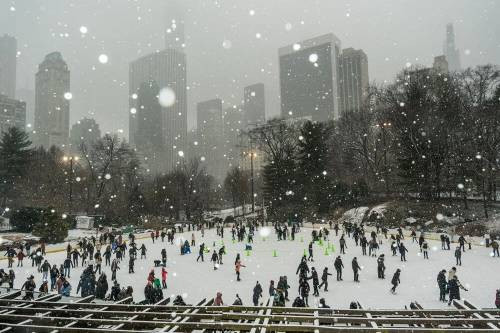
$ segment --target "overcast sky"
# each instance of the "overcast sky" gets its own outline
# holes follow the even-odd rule
[[[128,130],[128,63],[138,57],[163,48],[169,8],[177,7],[176,11],[183,14],[186,24],[187,52],[189,127],[195,126],[196,102],[220,96],[228,105],[241,103],[243,86],[259,82],[266,83],[268,102],[267,117],[279,114],[279,101],[278,47],[326,33],[333,33],[342,41],[342,47],[362,48],[369,58],[370,81],[382,82],[391,79],[407,62],[430,65],[434,56],[442,54],[446,23],[454,22],[457,44],[461,51],[462,66],[500,62],[500,1],[492,0],[224,0],[0,0],[0,34],[8,33],[18,39],[18,88],[34,88],[34,73],[46,54],[55,51],[61,52],[71,71],[71,124],[84,116],[96,118],[103,131]],[[98,56],[105,53],[109,58],[108,64],[99,64]],[[84,36],[80,32],[81,25],[89,30]],[[223,41],[230,41],[231,48],[223,47]]]

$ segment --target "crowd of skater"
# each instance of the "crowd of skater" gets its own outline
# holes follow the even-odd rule
[[[0,284],[7,283],[10,289],[14,287],[15,275],[13,267],[17,258],[17,267],[24,267],[26,258],[31,260],[31,266],[41,274],[41,283],[37,286],[34,275],[30,275],[20,289],[25,290],[24,299],[33,299],[35,291],[40,295],[54,292],[69,297],[74,289],[70,282],[71,272],[77,267],[83,267],[75,293],[83,297],[92,295],[97,299],[117,301],[133,297],[133,286],[121,286],[119,282],[120,276],[128,267],[128,274],[135,274],[135,261],[153,258],[154,268],[150,270],[145,282],[143,303],[154,304],[164,299],[164,291],[167,287],[167,251],[164,245],[159,253],[150,254],[144,242],[139,245],[134,234],[123,235],[106,232],[97,237],[82,238],[75,244],[67,243],[65,259],[59,263],[49,262],[47,258],[46,245],[42,242],[35,247],[26,244],[6,251],[8,270],[0,269]],[[319,294],[328,292],[329,279],[333,274],[328,267],[314,267],[314,244],[330,243],[329,234],[333,232],[338,239],[339,254],[333,261],[336,279],[339,283],[343,282],[347,247],[347,239],[351,239],[361,258],[366,257],[376,261],[378,279],[386,279],[385,253],[381,253],[385,247],[390,255],[399,257],[401,262],[406,262],[408,249],[404,242],[417,243],[424,261],[428,260],[430,249],[424,233],[411,230],[409,237],[405,239],[403,229],[399,228],[393,232],[379,225],[368,233],[363,224],[331,223],[312,231],[308,243],[307,250],[300,259],[296,272],[298,283],[297,295],[290,304],[294,307],[306,307],[310,306],[329,307]],[[222,224],[216,224],[215,229],[221,243],[204,244],[205,225],[182,227],[152,231],[149,235],[153,243],[158,242],[173,245],[177,232],[191,234],[190,241],[186,239],[178,243],[181,256],[189,255],[194,248],[198,248],[196,262],[203,263],[206,256],[215,271],[227,261],[222,259],[227,255],[223,234],[229,230]],[[439,291],[439,300],[451,305],[454,299],[460,300],[460,290],[467,291],[458,278],[457,267],[461,266],[463,253],[471,249],[472,243],[463,236],[459,236],[456,248],[452,251],[449,235],[441,234],[441,250],[453,253],[457,265],[448,270],[444,269],[438,272],[436,280]],[[229,229],[231,241],[243,244],[246,252],[252,250],[256,233],[262,225],[254,223],[234,223]],[[274,306],[286,306],[291,292],[288,277],[284,275],[269,281],[268,293]],[[299,224],[288,224],[274,223],[274,231],[277,241],[295,240],[297,234],[301,231]],[[404,277],[403,268],[397,268],[391,276],[388,292],[395,294]],[[258,280],[251,292],[254,306],[261,304],[265,294],[262,286]],[[359,284],[362,268],[356,255],[350,261],[353,281]],[[238,252],[233,263],[236,282],[241,281],[242,270],[246,267]],[[214,301],[214,305],[223,305],[222,293],[217,291]],[[492,256],[498,256],[498,241],[492,240]],[[179,294],[174,301],[175,305],[185,305],[183,298]],[[237,293],[233,305],[243,305],[241,297]],[[310,294],[319,299],[319,304],[310,304]],[[495,305],[500,308],[500,291],[497,291]],[[111,270],[110,278],[104,273],[103,266]],[[195,232],[201,234],[201,241],[197,244]],[[155,276],[155,268],[159,269],[159,276]],[[354,300],[350,307],[356,307]],[[355,253],[352,248],[348,253]]]

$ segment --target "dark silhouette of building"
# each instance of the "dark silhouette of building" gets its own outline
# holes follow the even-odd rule
[[[16,84],[16,72],[17,40],[13,37],[8,35],[0,36],[0,94],[5,95],[11,98],[15,98]]]
[[[281,105],[281,114],[283,118],[308,119],[315,121],[325,121],[339,118],[339,90],[338,63],[341,47],[339,38],[332,34],[327,34],[279,49],[280,77]]]
[[[245,126],[261,124],[265,123],[265,87],[263,83],[257,83],[244,88],[244,124]]]
[[[459,71],[461,68],[460,57],[460,53],[455,44],[455,34],[453,24],[449,23],[446,27],[446,38],[444,43],[443,52],[448,62],[448,67],[450,71]]]
[[[26,112],[26,103],[21,101],[10,98],[5,95],[0,95],[0,136],[11,127],[16,127],[22,130],[25,130]]]
[[[69,135],[70,101],[72,97],[70,91],[70,72],[66,63],[59,52],[54,52],[47,55],[43,61],[39,66],[36,74],[35,87],[35,127],[34,132],[36,139],[35,145],[43,146],[48,148],[54,145],[61,147],[67,146]]]
[[[368,61],[367,57],[363,50],[356,50],[352,48],[348,48],[343,50],[340,57],[339,66],[340,103],[339,107],[342,113],[353,111],[360,111],[368,92],[369,84]]]

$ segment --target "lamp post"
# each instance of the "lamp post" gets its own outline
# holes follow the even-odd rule
[[[73,167],[73,161],[78,161],[80,157],[76,156],[63,156],[63,162],[68,162],[69,160],[69,215],[73,214],[72,213],[72,193],[73,175],[74,172]]]

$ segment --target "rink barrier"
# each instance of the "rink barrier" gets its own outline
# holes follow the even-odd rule
[[[271,297],[260,306],[213,306],[214,299],[203,299],[195,305],[178,306],[170,305],[170,299],[164,299],[154,304],[141,304],[118,302],[113,303],[100,300],[93,300],[93,296],[68,299],[56,294],[40,295],[35,293],[36,300],[23,300],[24,291],[11,290],[0,294],[0,332],[93,332],[104,332],[113,331],[125,333],[161,331],[165,332],[208,331],[263,332],[435,332],[491,332],[499,330],[500,316],[500,309],[479,309],[466,300],[453,302],[454,307],[446,309],[423,309],[416,301],[417,309],[365,309],[360,307],[356,309],[273,307]]]

